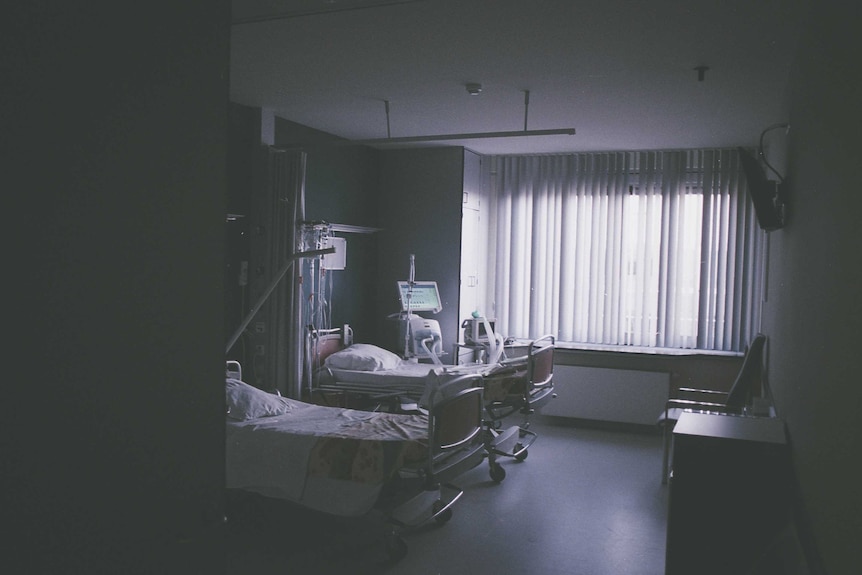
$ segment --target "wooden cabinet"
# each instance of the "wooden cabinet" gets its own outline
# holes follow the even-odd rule
[[[791,478],[789,453],[783,421],[779,419],[696,413],[683,413],[674,429],[667,532],[666,574],[743,574],[765,550],[790,517]]]

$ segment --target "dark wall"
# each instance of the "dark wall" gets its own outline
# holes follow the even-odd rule
[[[859,103],[862,99],[862,87],[856,54],[862,53],[858,30],[859,6],[851,3],[825,2],[812,11],[791,78],[789,100],[791,128],[788,137],[789,216],[786,228],[770,234],[768,298],[764,308],[763,331],[769,335],[768,372],[778,411],[786,421],[793,448],[793,458],[807,513],[827,571],[834,575],[855,572],[862,563],[862,497],[858,494],[862,479],[862,467],[858,464],[862,443],[859,409],[862,402],[859,367],[862,303],[859,293],[862,282],[862,237],[859,232],[860,195],[859,190]]]
[[[379,344],[392,349],[397,327],[385,317],[400,310],[396,282],[408,279],[411,253],[415,255],[416,280],[437,280],[443,308],[436,316],[424,314],[440,323],[445,352],[452,353],[452,344],[458,341],[459,317],[461,203],[464,173],[464,150],[460,146],[386,151],[381,152],[380,192],[378,198],[379,223],[383,229],[379,235],[377,292],[375,296]]]
[[[262,114],[260,109],[231,103],[228,110],[229,129],[228,146],[228,163],[227,167],[228,183],[227,208],[229,213],[244,215],[248,215],[251,205],[251,198],[250,187],[254,179],[254,174],[256,157],[255,153],[262,141],[261,130]]]
[[[230,5],[227,1],[160,4],[95,1],[83,5],[59,2],[28,2],[7,6],[0,40],[3,59],[3,155],[3,187],[13,248],[6,262],[16,280],[6,282],[12,337],[5,352],[13,359],[5,375],[2,457],[3,570],[9,573],[216,573],[223,565],[218,538],[224,486],[224,352],[223,283]]]
[[[376,197],[379,187],[378,159],[376,151],[368,147],[331,145],[339,140],[331,135],[276,117],[275,144],[281,147],[301,147],[307,153],[306,176],[306,220],[375,228],[380,225]],[[331,278],[327,277],[327,296],[331,305],[331,326],[339,327],[346,323],[352,326],[357,341],[373,341],[375,326],[375,310],[368,302],[373,301],[377,282],[377,234],[337,233],[347,239],[347,269],[327,272]]]
[[[261,144],[261,112],[259,108],[253,108],[231,103],[229,107],[228,159],[227,168],[228,182],[227,213],[237,217],[225,222],[225,268],[224,281],[225,289],[224,308],[226,333],[231,334],[238,328],[253,302],[249,302],[248,291],[250,248],[250,230],[252,190],[255,180],[256,153]],[[240,361],[244,366],[248,366],[251,355],[246,353],[245,341],[241,341],[227,353],[227,358]]]
[[[331,289],[328,294],[331,304],[331,325],[335,327],[348,323],[353,328],[356,341],[374,343],[390,349],[395,349],[394,326],[385,316],[398,311],[396,280],[408,278],[410,253],[416,255],[417,279],[437,280],[445,308],[437,317],[449,352],[457,339],[460,260],[461,195],[463,190],[464,148],[434,148],[388,151],[380,151],[361,146],[348,146],[332,135],[280,118],[276,118],[275,146],[289,148],[302,148],[307,154],[306,191],[306,220],[379,228],[379,232],[368,234],[341,233],[347,240],[347,269],[331,272]]]

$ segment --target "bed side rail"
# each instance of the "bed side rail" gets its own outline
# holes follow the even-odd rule
[[[543,406],[555,396],[553,380],[555,341],[553,335],[546,335],[532,342],[530,348],[528,356],[528,383],[523,410],[528,413]]]
[[[472,441],[482,429],[483,387],[473,387],[458,392],[455,396],[445,399],[436,405],[431,412],[431,435],[433,446],[441,452],[457,448]]]
[[[554,361],[554,354],[555,348],[553,335],[546,335],[531,342],[528,357],[528,376],[531,389],[552,384]]]

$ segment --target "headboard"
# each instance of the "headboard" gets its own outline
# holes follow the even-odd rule
[[[313,372],[322,366],[325,359],[334,353],[345,349],[352,341],[352,330],[346,325],[342,328],[324,329],[318,330],[309,326],[308,331],[308,356]]]

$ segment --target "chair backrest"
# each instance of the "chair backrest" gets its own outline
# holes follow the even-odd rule
[[[747,349],[742,366],[728,394],[725,406],[739,409],[743,408],[751,396],[756,384],[761,383],[763,357],[766,340],[766,336],[762,334],[757,334]]]

